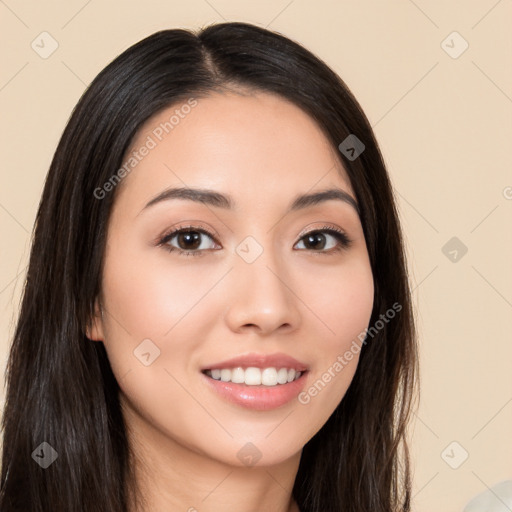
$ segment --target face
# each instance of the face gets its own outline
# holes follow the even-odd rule
[[[355,194],[338,157],[315,122],[299,108],[281,98],[267,93],[217,94],[173,106],[149,120],[139,132],[127,156],[134,158],[120,185],[109,223],[102,282],[103,317],[97,315],[87,333],[91,339],[102,340],[120,388],[124,415],[143,435],[211,459],[239,466],[258,456],[261,464],[276,464],[296,455],[327,420],[342,399],[354,375],[360,356],[353,343],[369,324],[373,303],[373,279],[361,222],[354,204]],[[325,200],[294,203],[299,196],[330,189],[338,190],[338,197]],[[197,202],[189,192],[200,189],[215,193]],[[188,197],[169,191],[183,187]]]

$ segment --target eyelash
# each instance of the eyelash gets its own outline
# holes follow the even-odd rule
[[[203,256],[206,250],[186,251],[170,245],[167,243],[178,234],[190,232],[197,232],[208,236],[216,242],[215,235],[204,229],[196,226],[189,225],[178,228],[162,236],[162,237],[156,244],[169,252],[176,252],[180,255],[187,256]],[[307,232],[300,237],[299,241],[301,241],[308,236],[319,233],[325,233],[329,234],[338,240],[339,245],[334,248],[327,251],[318,251],[310,250],[310,252],[326,255],[330,255],[349,248],[353,241],[342,231],[335,227],[327,225]]]

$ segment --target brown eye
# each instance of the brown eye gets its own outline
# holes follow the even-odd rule
[[[178,245],[180,249],[191,250],[198,249],[201,244],[201,234],[196,231],[182,231],[176,235],[176,240]]]
[[[208,249],[215,248],[202,246],[205,236],[211,240],[214,241],[213,235],[203,229],[191,226],[189,227],[181,228],[177,229],[166,235],[160,240],[158,244],[170,252],[176,251],[180,254],[191,256],[202,255]],[[175,239],[174,243],[170,242]]]
[[[331,228],[326,229],[321,229],[312,231],[303,236],[300,241],[304,243],[305,248],[314,252],[327,253],[333,253],[331,252],[347,248],[351,245],[351,241],[344,232]],[[339,243],[337,244],[329,241],[329,238],[334,239]]]

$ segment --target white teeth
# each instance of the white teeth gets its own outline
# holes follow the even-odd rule
[[[243,383],[252,386],[256,385],[273,386],[280,384],[285,384],[298,379],[303,373],[294,369],[281,368],[278,370],[272,367],[262,369],[254,367],[249,367],[245,369],[241,367],[237,367],[232,369],[222,369],[206,370],[206,374],[216,380],[220,380],[224,382]]]
[[[260,369],[258,368],[250,367],[245,370],[245,378],[244,380],[246,385],[259,385],[263,382],[261,382],[262,378],[262,373]]]
[[[231,382],[236,383],[244,383],[245,377],[245,373],[243,369],[244,368],[239,367],[232,369],[231,376]]]
[[[220,380],[226,382],[231,380],[231,370],[229,369],[222,369],[221,371]]]
[[[262,384],[268,386],[273,386],[277,385],[277,370],[274,368],[266,368],[261,372],[261,376]]]
[[[281,368],[277,373],[277,381],[279,384],[283,384],[287,383],[288,370],[285,368]]]

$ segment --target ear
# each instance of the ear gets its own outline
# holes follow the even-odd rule
[[[86,335],[90,340],[95,341],[104,341],[103,316],[103,311],[100,303],[98,297],[95,301],[94,310],[94,315],[92,319],[90,319],[86,328]]]

